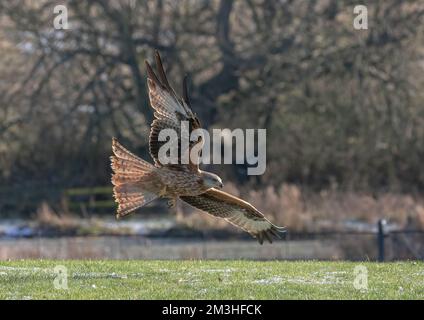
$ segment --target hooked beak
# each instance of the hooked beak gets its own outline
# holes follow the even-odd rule
[[[219,186],[221,190],[223,187],[223,183],[221,181]]]

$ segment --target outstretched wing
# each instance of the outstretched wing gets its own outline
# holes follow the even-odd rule
[[[223,218],[234,225],[250,233],[253,237],[257,238],[260,244],[262,244],[265,237],[271,244],[273,236],[280,238],[280,233],[285,231],[285,229],[281,227],[277,227],[264,217],[265,216],[249,203],[222,191],[213,188],[206,192],[198,196],[185,196],[179,197],[184,201],[192,206],[217,217]]]
[[[154,52],[158,71],[158,77],[154,72],[149,63],[145,60],[148,76],[147,80],[149,92],[150,104],[155,111],[154,113],[155,119],[152,123],[150,132],[149,143],[149,151],[157,166],[165,165],[159,160],[159,149],[168,141],[159,141],[159,133],[164,129],[172,129],[178,134],[178,145],[176,145],[177,151],[178,165],[184,164],[189,165],[190,169],[194,170],[198,169],[197,159],[191,159],[187,162],[182,161],[181,155],[188,155],[193,146],[202,142],[201,136],[197,141],[192,142],[188,140],[193,130],[201,127],[200,123],[197,117],[191,110],[187,89],[187,79],[184,77],[183,88],[183,98],[179,98],[171,87],[168,81],[158,52]]]

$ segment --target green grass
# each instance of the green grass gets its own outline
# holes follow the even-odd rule
[[[0,262],[0,299],[7,299],[424,299],[424,263],[420,262],[384,263],[324,262],[286,262],[230,261],[68,261],[22,260],[23,261]],[[365,266],[368,273],[368,290],[358,290],[354,288],[355,268],[359,265]],[[66,266],[68,274],[68,289],[55,289],[54,282],[56,275],[53,270],[58,265]]]

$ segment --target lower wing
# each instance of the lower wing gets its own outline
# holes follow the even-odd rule
[[[265,218],[263,214],[255,208],[249,203],[222,191],[213,188],[208,191],[207,192],[197,196],[181,196],[180,198],[185,202],[194,207],[212,215],[226,220],[236,226],[246,231],[258,240],[261,245],[265,237],[271,244],[273,237],[281,238],[279,234],[286,230],[273,224]]]

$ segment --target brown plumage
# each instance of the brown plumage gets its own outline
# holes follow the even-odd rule
[[[202,194],[197,196],[180,196],[181,199],[192,206],[217,217],[223,218],[234,225],[255,236],[261,244],[265,237],[271,244],[273,236],[280,238],[279,232],[284,231],[284,229],[271,224],[258,210],[249,203],[222,191],[213,188]]]
[[[218,189],[222,187],[222,181],[217,175],[200,170],[197,163],[190,161],[186,165],[179,156],[177,164],[162,164],[159,158],[159,149],[167,142],[159,141],[159,133],[164,129],[172,129],[176,131],[179,137],[177,149],[179,155],[189,152],[196,145],[203,142],[201,137],[196,141],[181,141],[181,132],[188,130],[188,137],[192,131],[201,127],[199,120],[191,109],[187,86],[187,78],[183,82],[183,97],[179,98],[170,85],[165,73],[161,59],[156,51],[155,56],[158,73],[157,75],[146,60],[146,67],[148,76],[147,80],[149,92],[150,103],[154,111],[155,118],[151,126],[149,141],[149,151],[154,161],[153,165],[136,156],[122,146],[117,140],[113,138],[112,149],[114,154],[111,158],[111,165],[113,170],[112,181],[114,188],[114,197],[118,204],[117,217],[122,217],[158,198],[167,198],[175,201],[179,198],[190,205],[214,216],[224,219],[254,236],[262,244],[264,239],[272,242],[272,237],[279,237],[284,228],[278,227],[273,224],[259,211],[249,203]],[[188,127],[181,126],[181,121],[188,122]],[[189,149],[183,150],[184,145]]]

